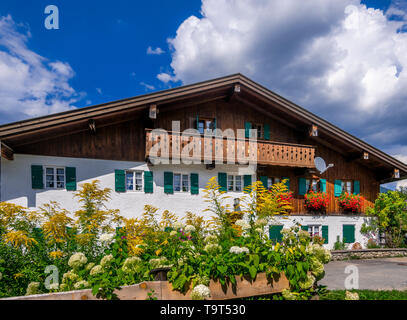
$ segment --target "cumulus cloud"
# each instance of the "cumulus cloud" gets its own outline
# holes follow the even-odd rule
[[[68,63],[59,61],[51,61],[37,54],[28,48],[27,43],[31,36],[30,32],[25,29],[21,30],[21,25],[16,24],[10,15],[1,17],[0,18],[0,123],[5,123],[26,118],[39,116],[51,113],[60,112],[75,108],[73,105],[80,96],[69,84],[69,80],[74,76],[74,72]]]
[[[407,155],[407,90],[407,33],[401,32],[405,26],[406,9],[395,2],[387,12],[366,7],[357,0],[277,0],[273,1],[263,0],[202,0],[201,17],[191,16],[180,25],[174,38],[168,40],[172,52],[171,73],[162,73],[157,76],[162,82],[179,81],[186,84],[238,72],[242,73],[354,134],[392,154]],[[389,18],[397,14],[397,19]]]
[[[147,49],[147,54],[150,55],[160,55],[165,53],[165,51],[164,51],[159,47],[158,47],[155,49],[153,49],[150,45]]]

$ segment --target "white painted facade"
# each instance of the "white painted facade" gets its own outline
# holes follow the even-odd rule
[[[205,216],[208,219],[212,214],[204,211],[208,206],[203,197],[203,190],[211,177],[217,177],[219,172],[224,172],[230,175],[252,175],[252,182],[256,179],[256,168],[232,165],[216,165],[216,169],[210,170],[206,169],[205,165],[165,165],[151,166],[144,162],[132,162],[59,157],[55,157],[15,154],[12,162],[1,157],[0,178],[1,201],[11,202],[31,209],[35,209],[52,200],[58,202],[65,209],[73,213],[80,208],[78,202],[74,197],[74,192],[63,189],[33,189],[31,178],[31,165],[36,165],[62,167],[76,167],[76,174],[77,188],[83,183],[99,180],[102,188],[112,188],[111,199],[108,203],[108,207],[112,209],[119,209],[121,214],[126,217],[139,217],[143,211],[144,205],[148,204],[158,208],[160,214],[165,209],[182,216],[188,211]],[[326,248],[333,248],[338,235],[342,241],[342,224],[355,224],[355,241],[365,246],[368,239],[360,234],[360,227],[366,218],[358,216],[303,216],[275,217],[275,223],[289,227],[298,222],[303,225],[328,225],[329,241]],[[154,190],[152,194],[147,194],[142,191],[130,191],[119,193],[115,191],[115,169],[128,170],[153,171]],[[199,173],[199,195],[193,195],[189,192],[184,193],[178,192],[171,194],[164,193],[164,171],[184,174]],[[228,192],[229,204],[233,205],[233,199],[244,196],[243,192]]]
[[[255,181],[255,168],[231,165],[218,165],[212,170],[207,170],[205,165],[163,165],[151,166],[144,162],[131,162],[103,160],[55,157],[15,154],[13,162],[2,158],[1,175],[1,201],[11,202],[32,209],[37,208],[51,200],[58,202],[61,207],[73,212],[79,209],[78,200],[73,198],[74,192],[63,189],[58,190],[52,189],[33,189],[31,179],[31,165],[37,165],[61,167],[76,167],[76,173],[77,189],[81,183],[90,182],[98,179],[102,188],[112,188],[111,199],[108,204],[109,208],[118,209],[124,217],[135,217],[140,216],[146,204],[159,208],[160,212],[167,210],[182,216],[188,211],[209,217],[209,213],[204,212],[207,206],[202,192],[211,177],[217,177],[219,171],[236,175],[252,175],[252,181]],[[154,192],[150,194],[136,191],[129,191],[122,193],[115,192],[115,169],[128,170],[153,171],[154,180]],[[199,173],[199,195],[193,195],[189,192],[184,193],[178,192],[171,194],[164,193],[164,171],[184,174]],[[233,199],[244,195],[240,192],[229,192],[229,203],[233,205]]]

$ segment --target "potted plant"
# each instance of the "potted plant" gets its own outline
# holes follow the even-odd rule
[[[342,193],[340,197],[338,199],[339,204],[342,209],[347,212],[357,213],[361,212],[363,202],[364,198],[360,195],[351,194],[347,193]]]
[[[329,203],[329,201],[328,194],[324,192],[314,192],[312,191],[306,194],[305,195],[305,206],[308,211],[316,211],[321,212],[325,211]]]

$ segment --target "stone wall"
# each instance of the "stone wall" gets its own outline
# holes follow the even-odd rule
[[[392,257],[407,256],[407,248],[381,248],[379,249],[372,249],[350,250],[337,250],[331,251],[332,255],[332,261],[344,260],[361,259],[366,259],[383,258]]]

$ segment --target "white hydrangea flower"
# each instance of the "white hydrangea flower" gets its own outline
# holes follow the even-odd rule
[[[199,285],[195,286],[193,290],[192,291],[191,296],[192,300],[204,300],[210,297],[211,295],[211,293],[210,288],[202,284]]]
[[[184,229],[185,232],[190,233],[191,233],[196,231],[196,228],[192,225],[186,225]]]
[[[250,229],[250,225],[247,221],[243,220],[237,220],[235,223],[236,225],[241,227],[243,229],[241,230],[246,230]]]
[[[263,231],[263,229],[261,228],[257,228],[254,230],[258,233],[262,233]]]
[[[30,282],[28,286],[26,291],[26,295],[33,295],[41,293],[40,290],[40,283],[38,282]]]
[[[73,254],[70,258],[68,262],[68,264],[71,268],[75,269],[79,269],[86,264],[88,260],[84,254],[80,252]]]
[[[170,232],[170,236],[173,237],[177,235],[177,231],[174,230]]]
[[[125,260],[122,267],[122,270],[127,273],[135,273],[137,270],[138,265],[140,264],[142,260],[138,257],[135,256],[131,257],[130,257]]]
[[[103,267],[101,265],[97,265],[93,267],[90,272],[90,275],[93,276],[104,272]]]
[[[351,293],[353,292],[347,291],[346,290],[345,299],[346,300],[359,300],[359,296],[357,292]]]
[[[114,238],[114,234],[102,234],[99,239],[100,239],[101,242],[106,244],[112,242],[113,238]]]
[[[248,248],[246,247],[244,247],[232,246],[229,251],[231,253],[237,254],[246,253],[248,254],[250,252]]]
[[[106,267],[109,266],[113,259],[113,255],[111,254],[104,256],[101,260],[100,264],[102,267]]]
[[[79,278],[79,276],[75,273],[73,271],[69,271],[67,272],[63,275],[62,282],[67,284],[68,280],[72,282],[77,282]]]
[[[89,287],[89,283],[87,281],[83,280],[80,281],[74,284],[74,289],[78,290],[83,289]]]
[[[255,223],[256,226],[263,227],[267,225],[268,223],[266,219],[259,218],[261,219],[258,219]]]
[[[204,251],[205,251],[211,254],[215,254],[215,253],[223,251],[222,250],[222,248],[219,244],[215,243],[209,243],[204,247]]]
[[[217,243],[218,241],[218,240],[217,236],[213,235],[209,235],[205,237],[204,242],[207,243]]]

